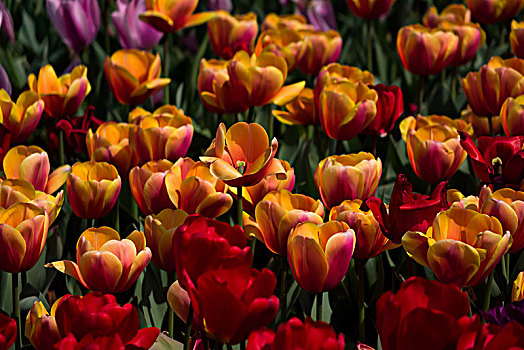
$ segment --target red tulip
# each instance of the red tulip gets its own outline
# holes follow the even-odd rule
[[[93,116],[94,110],[94,106],[89,106],[86,110],[83,116],[73,117],[65,116],[67,117],[62,118],[56,123],[56,127],[50,124],[47,124],[47,134],[49,139],[50,151],[58,152],[59,142],[59,135],[58,135],[60,128],[64,133],[64,139],[66,147],[75,151],[76,152],[85,154],[87,153],[86,140],[86,136],[89,129],[97,130],[95,129],[102,124],[102,121]]]
[[[7,316],[0,312],[0,349],[9,349],[14,343],[17,336],[17,325],[15,320]]]
[[[374,135],[382,137],[386,136],[393,128],[397,119],[399,118],[402,113],[404,108],[403,95],[401,90],[397,85],[389,86],[381,84],[375,85],[368,86],[377,92],[378,98],[375,103],[376,107],[376,115],[372,122],[366,128],[363,132],[365,135],[374,136]]]
[[[456,347],[457,350],[484,349],[488,350],[505,349],[519,349],[524,347],[524,327],[516,321],[507,322],[504,326],[499,326],[495,324],[483,323],[477,314],[472,317],[463,317],[459,320],[460,334]]]

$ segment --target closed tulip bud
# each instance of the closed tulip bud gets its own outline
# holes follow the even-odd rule
[[[451,4],[444,8],[439,15],[437,9],[435,6],[430,7],[426,13],[423,18],[423,24],[428,27],[433,28],[437,28],[441,23],[447,22],[457,24],[471,23],[471,11],[461,4]]]
[[[506,100],[501,108],[500,115],[502,121],[502,125],[506,136],[516,136],[520,135],[524,136],[524,95],[521,95],[515,98],[510,97]]]
[[[479,48],[484,45],[486,37],[485,33],[479,24],[469,23],[458,24],[449,22],[443,22],[439,28],[451,31],[457,35],[458,39],[458,44],[455,55],[449,64],[452,66],[456,67],[464,65],[472,60]]]
[[[11,43],[15,43],[13,20],[11,15],[2,0],[2,2],[0,2],[0,16],[2,20],[0,24],[0,28],[9,39]]]
[[[370,85],[371,88],[376,91],[378,97],[375,103],[377,112],[375,117],[371,123],[366,128],[363,132],[365,135],[385,137],[393,128],[396,122],[402,113],[404,108],[403,95],[401,90],[397,85],[390,86],[379,84],[377,85]]]
[[[268,249],[277,254],[285,255],[287,252],[287,243],[288,237],[293,228],[300,223],[307,221],[319,224],[323,223],[324,212],[324,208],[321,202],[300,194],[293,194],[284,189],[267,194],[264,198],[255,208],[255,215],[252,217],[245,213],[243,219],[246,234],[251,235],[264,242]]]
[[[49,226],[49,216],[47,212],[44,208],[40,208],[32,203],[17,203],[6,209],[0,207],[0,270],[13,273],[24,272],[30,270],[36,263],[39,259],[45,245]]]
[[[288,67],[288,73],[292,71],[296,68],[298,61],[302,56],[305,49],[305,43],[304,36],[296,29],[283,28],[279,28],[265,29],[260,35],[256,45],[255,51],[256,55],[260,55],[264,51],[268,51],[273,53],[276,55],[284,58]]]
[[[354,257],[358,259],[368,259],[376,256],[386,250],[397,248],[399,245],[394,243],[383,235],[379,222],[375,218],[371,210],[364,211],[361,207],[363,202],[359,199],[347,200],[343,202],[338,206],[332,208],[329,217],[330,221],[334,220],[344,222],[355,232],[356,243],[355,248]]]
[[[193,135],[193,127],[191,118],[185,116],[184,111],[171,105],[165,105],[155,110],[152,114],[143,110],[139,107],[130,113],[130,122],[134,122],[136,126],[130,134],[129,138],[131,148],[135,151],[138,157],[138,164],[143,164],[149,161],[154,160],[167,159],[173,161],[185,156],[191,142]],[[131,120],[134,114],[141,115],[137,119]]]
[[[117,0],[117,10],[110,15],[118,35],[120,45],[125,49],[151,49],[156,46],[164,34],[156,30],[150,25],[139,19],[139,15],[146,10],[146,0]]]
[[[397,36],[397,50],[405,69],[414,74],[426,76],[429,75],[436,75],[449,65],[456,55],[459,39],[453,32],[439,29],[431,29],[418,24],[401,27]]]
[[[108,163],[91,161],[82,163],[78,162],[74,164],[67,178],[67,193],[70,205],[74,213],[78,216],[85,219],[98,219],[108,214],[113,207],[118,197],[121,187],[121,179],[116,168]]]
[[[480,117],[488,117],[500,115],[500,110],[505,100],[509,97],[516,97],[524,93],[524,60],[516,59],[511,59],[503,60],[499,57],[492,57],[488,63],[482,66],[478,72],[470,72],[462,81],[462,86],[470,107],[475,114]]]
[[[91,90],[90,84],[87,78],[87,67],[81,65],[74,67],[71,73],[65,74],[58,78],[52,66],[48,64],[39,70],[38,80],[34,74],[28,75],[28,84],[31,91],[38,93],[39,98],[44,101],[44,107],[45,115],[51,118],[61,118],[74,115],[86,96],[88,95]]]
[[[290,125],[318,125],[319,121],[316,111],[314,100],[313,90],[309,88],[304,88],[300,94],[293,100],[285,105],[286,111],[276,110],[272,111],[273,115],[282,123]]]
[[[509,232],[504,233],[502,226],[499,220],[494,217],[479,213],[472,210],[453,207],[438,214],[426,233],[411,231],[407,232],[402,239],[403,246],[411,257],[420,264],[429,267],[435,274],[439,280],[445,283],[454,283],[460,287],[473,286],[483,282],[509,248],[512,240]]]
[[[56,30],[66,45],[74,51],[79,52],[88,46],[95,38],[98,32],[100,23],[100,11],[98,1],[94,0],[48,0],[46,4],[47,13]]]
[[[246,51],[250,56],[253,52],[255,38],[258,33],[257,15],[251,11],[249,14],[232,16],[227,11],[218,11],[215,18],[211,19],[207,24],[210,43],[214,53],[219,57],[225,59],[231,59],[237,51]]]
[[[51,346],[59,341],[61,337],[60,332],[56,323],[55,315],[56,307],[52,308],[50,314],[45,308],[41,301],[36,301],[27,315],[25,325],[25,335],[30,341],[32,345],[35,349],[51,349]],[[60,301],[57,301],[54,306]]]
[[[308,31],[304,30],[299,32],[303,37],[303,51],[297,64],[299,69],[306,74],[317,75],[322,67],[326,65],[337,61],[342,47],[342,40],[340,34],[334,30],[322,31]]]
[[[331,221],[320,225],[310,222],[305,222],[298,225],[290,233],[287,244],[287,253],[292,273],[299,286],[308,292],[319,293],[334,289],[341,281],[347,272],[355,247],[355,233],[345,222]]]
[[[170,79],[166,78],[160,78],[161,68],[160,55],[155,56],[149,52],[132,49],[128,50],[117,50],[111,57],[107,57],[104,63],[104,69],[106,78],[113,94],[120,103],[131,106],[135,106],[141,104],[152,95],[166,87],[170,83]]]
[[[68,165],[63,165],[50,173],[50,163],[47,153],[38,146],[17,146],[8,151],[3,162],[4,173],[8,179],[24,179],[33,185],[35,190],[41,191],[50,194],[56,192],[65,182],[71,167]]]
[[[30,91],[25,91],[20,95],[15,104],[11,99],[6,90],[2,89],[0,91],[0,122],[10,130],[13,142],[21,142],[26,140],[35,130],[39,122],[44,109],[44,102],[40,100],[37,93]]]
[[[187,323],[190,305],[191,305],[191,300],[188,293],[185,289],[181,287],[177,279],[169,288],[167,294],[167,299],[168,303],[171,308],[184,323]]]
[[[135,230],[125,239],[121,240],[119,234],[113,229],[105,226],[98,228],[88,228],[79,238],[76,248],[76,263],[68,260],[58,261],[47,264],[46,267],[52,267],[73,277],[88,289],[105,293],[119,293],[128,290],[135,282],[152,257],[151,251],[146,245],[146,239],[143,233]]]
[[[513,283],[512,292],[512,302],[524,300],[524,270],[517,275],[517,277]]]
[[[376,159],[371,153],[361,152],[357,154],[337,155],[328,157],[320,162],[315,172],[315,182],[321,196],[322,200],[328,209],[340,204],[345,200],[350,200],[359,199],[364,200],[373,195],[377,188],[382,172],[382,164],[380,159]]]
[[[520,0],[497,0],[493,1],[487,0],[466,0],[466,3],[474,18],[484,24],[494,23],[507,20],[515,16],[524,6],[524,1]]]
[[[511,24],[511,31],[509,36],[511,47],[515,56],[519,58],[524,58],[524,22],[518,22],[514,20]]]
[[[174,249],[172,243],[175,230],[183,224],[188,214],[182,210],[178,210],[165,209],[155,215],[147,215],[145,222],[145,234],[147,242],[147,246],[151,249],[153,262],[157,267],[171,274],[175,271],[175,260]]]
[[[352,83],[347,80],[336,81],[332,80],[325,85],[320,94],[318,109],[319,118],[323,129],[330,138],[338,140],[350,140],[365,129],[373,120],[376,115],[376,107],[377,95],[376,91],[359,81]]]
[[[391,7],[396,0],[381,0],[383,1],[367,0],[360,1],[358,0],[346,0],[348,5],[355,16],[366,19],[376,19],[383,16],[388,13]]]

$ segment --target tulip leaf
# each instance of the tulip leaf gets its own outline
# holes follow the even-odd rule
[[[175,340],[170,338],[170,337],[163,333],[159,333],[159,335],[157,339],[153,345],[150,349],[151,350],[179,350],[184,348],[183,344]]]
[[[17,38],[18,42],[25,46],[26,49],[30,50],[36,54],[40,53],[41,49],[40,48],[40,43],[36,36],[35,24],[33,17],[28,14],[24,9],[22,12],[22,22],[21,29]]]

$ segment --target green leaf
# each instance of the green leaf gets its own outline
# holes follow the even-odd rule
[[[150,349],[151,350],[179,350],[184,348],[183,344],[175,340],[170,338],[170,337],[163,333],[160,333],[157,339],[153,345]]]

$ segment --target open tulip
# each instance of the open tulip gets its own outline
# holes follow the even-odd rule
[[[511,30],[509,38],[512,49],[516,57],[520,58],[524,58],[524,22],[512,21],[511,26]]]
[[[299,69],[306,74],[317,75],[322,67],[326,65],[337,61],[342,47],[342,40],[340,34],[334,30],[320,31],[303,30],[299,32],[303,39],[303,51],[297,63]]]
[[[314,99],[313,90],[309,88],[304,88],[300,94],[293,100],[285,105],[286,111],[274,110],[272,111],[273,115],[282,123],[290,125],[318,125],[319,122],[315,106]]]
[[[149,52],[132,49],[128,50],[117,50],[111,57],[107,57],[104,63],[104,71],[111,90],[118,101],[123,104],[131,106],[139,105],[152,95],[166,87],[170,82],[170,78],[160,78],[161,68],[160,55],[155,56]]]
[[[16,103],[12,101],[6,90],[2,89],[0,91],[0,123],[7,127],[11,134],[13,142],[21,142],[26,140],[35,130],[39,122],[44,109],[44,102],[38,98],[38,94],[32,91],[24,91],[17,99]]]
[[[376,107],[376,115],[372,122],[363,130],[364,135],[385,137],[393,128],[396,122],[402,113],[404,108],[403,95],[401,90],[397,85],[389,86],[381,84],[369,85],[369,87],[376,91],[378,97],[375,103]]]
[[[135,230],[125,239],[121,240],[119,234],[112,228],[103,226],[99,228],[88,228],[79,238],[76,248],[76,263],[68,260],[58,261],[47,264],[46,267],[52,267],[73,277],[88,289],[105,293],[118,293],[126,291],[133,285],[148,263],[152,256],[151,251],[146,245],[146,239],[143,233]]]
[[[347,3],[354,15],[366,19],[376,19],[388,13],[391,7],[396,0],[346,0]]]
[[[184,111],[171,105],[165,105],[155,110],[152,114],[140,108],[133,110],[130,114],[130,122],[133,122],[132,118],[135,118],[134,122],[136,126],[130,134],[129,139],[131,149],[135,150],[138,157],[138,163],[143,164],[151,160],[167,159],[175,162],[179,158],[185,156],[191,142],[193,135],[193,127],[191,118],[185,116]]]
[[[312,222],[304,222],[297,225],[290,233],[287,244],[287,252],[291,270],[296,281],[304,290],[315,293],[325,292],[333,289],[339,284],[347,272],[355,247],[355,233],[345,222],[331,221],[320,225]]]
[[[77,162],[73,166],[67,178],[67,193],[70,205],[74,213],[78,216],[85,219],[98,219],[108,214],[113,207],[119,195],[121,186],[121,179],[116,168],[108,163],[91,161],[82,163]]]
[[[213,19],[209,20],[207,24],[210,43],[214,53],[219,57],[225,59],[232,59],[236,52],[241,50],[245,51],[249,54],[252,54],[254,46],[254,41],[258,33],[258,27],[256,14],[252,12],[244,15],[231,16],[227,11],[218,11]]]
[[[198,0],[146,0],[146,11],[140,15],[140,19],[148,23],[156,29],[165,33],[178,31],[185,28],[202,24],[215,17],[217,15],[213,12],[202,12],[197,14],[193,14],[198,4]]]
[[[377,188],[382,172],[382,164],[380,159],[375,159],[372,154],[364,152],[359,152],[361,153],[327,157],[319,163],[315,172],[315,182],[321,196],[322,200],[328,209],[340,204],[345,200],[350,200],[359,199],[364,200],[373,195]]]
[[[89,129],[97,130],[95,129],[102,124],[102,121],[94,116],[94,106],[88,106],[83,115],[74,117],[68,117],[62,118],[54,125],[48,124],[46,125],[49,145],[49,152],[59,153],[59,145],[60,131],[63,131],[64,135],[64,147],[69,147],[65,149],[71,149],[78,153],[87,154],[86,137]]]
[[[61,118],[74,115],[86,96],[90,93],[91,87],[87,77],[87,67],[81,65],[74,67],[71,73],[65,74],[58,78],[55,71],[51,65],[46,65],[40,69],[38,78],[33,74],[28,75],[28,84],[31,91],[38,93],[38,95],[44,102],[44,107],[45,115],[52,118]]]
[[[504,233],[500,221],[494,217],[479,213],[473,210],[453,207],[438,214],[426,233],[414,231],[407,232],[402,239],[403,246],[408,254],[420,264],[429,267],[442,282],[455,284],[460,287],[476,285],[484,281],[487,276],[495,267],[498,262],[511,246],[511,236],[509,232]]]
[[[467,5],[472,14],[475,19],[484,24],[493,23],[507,20],[515,16],[524,6],[524,1],[520,0],[497,0],[493,1],[487,0],[466,0]]]
[[[305,49],[304,42],[304,37],[298,30],[284,27],[279,27],[277,28],[265,29],[260,35],[255,48],[256,55],[260,55],[264,51],[269,51],[274,53],[275,55],[283,57],[286,61],[288,68],[288,73],[292,71],[296,68],[297,64]],[[266,17],[267,19],[271,14]]]
[[[309,221],[319,225],[323,222],[324,212],[324,208],[321,202],[300,194],[293,194],[286,190],[281,190],[267,194],[261,202],[259,202],[255,208],[255,213],[254,218],[245,213],[243,219],[246,234],[253,235],[258,239],[264,242],[268,249],[277,254],[285,255],[287,251],[287,245],[288,237],[293,228],[302,222]]]
[[[506,136],[515,136],[520,135],[524,136],[524,95],[521,95],[515,98],[510,97],[506,100],[502,106],[500,113],[500,117],[502,118],[502,125]]]
[[[436,75],[446,68],[455,57],[458,46],[459,39],[457,35],[450,31],[438,29],[431,29],[418,24],[401,27],[397,36],[397,50],[405,69],[414,74],[425,76],[430,75]]]

